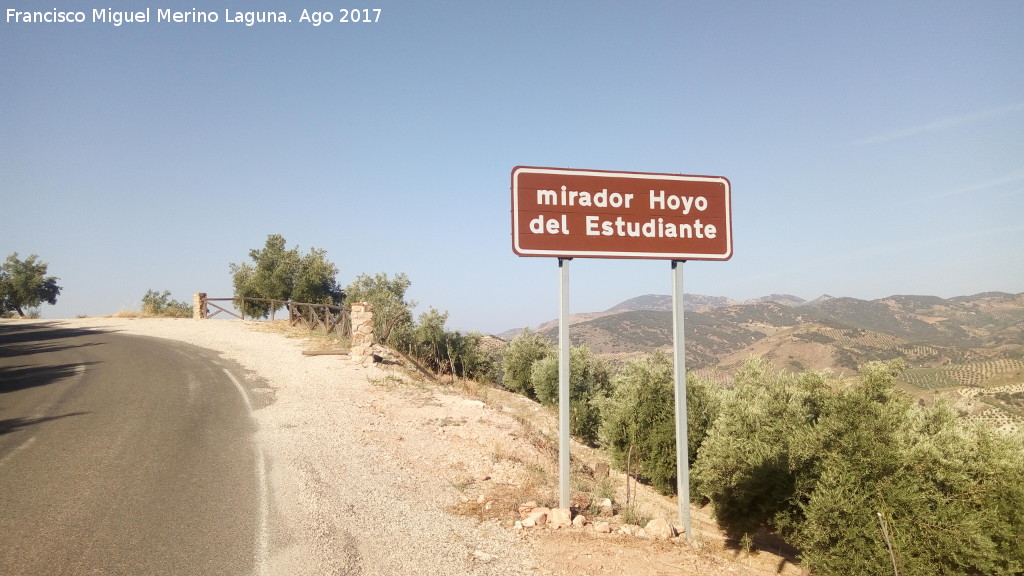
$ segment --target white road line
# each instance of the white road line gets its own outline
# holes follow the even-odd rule
[[[252,405],[247,393],[245,389],[239,381],[235,378],[231,372],[226,369],[222,369],[225,373],[233,383],[245,402],[246,407],[251,417],[252,411]]]
[[[14,456],[21,451],[29,447],[36,440],[36,436],[32,436],[16,448],[1,458],[0,459],[0,469]]]
[[[258,482],[260,495],[259,512],[260,518],[257,533],[257,542],[255,576],[268,576],[269,572],[269,494],[265,466],[265,458],[262,450],[258,443],[254,440],[253,444],[255,453]],[[246,390],[230,371],[223,369],[242,397],[251,418],[252,416],[252,405]]]

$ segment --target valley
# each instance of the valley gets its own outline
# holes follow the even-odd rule
[[[967,417],[988,419],[1009,427],[1024,425],[1024,294],[990,292],[946,299],[933,296],[897,295],[870,301],[853,298],[824,296],[808,302],[796,296],[776,294],[740,303],[723,297],[686,294],[685,334],[688,369],[727,386],[733,373],[751,355],[766,357],[782,369],[793,371],[816,370],[852,376],[863,363],[903,358],[907,368],[900,380],[903,390],[925,403],[945,399]],[[672,353],[672,297],[663,295],[647,295],[627,300],[602,312],[572,315],[570,337],[573,345],[586,344],[593,352],[616,364],[636,355],[654,352]],[[533,329],[556,342],[558,334],[557,321],[551,321]],[[522,330],[517,328],[498,336],[507,340]]]

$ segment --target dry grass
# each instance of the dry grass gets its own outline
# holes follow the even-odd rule
[[[350,338],[342,337],[333,332],[327,333],[322,329],[311,330],[301,325],[291,326],[287,320],[277,320],[252,321],[253,325],[260,329],[279,333],[289,338],[301,339],[307,342],[307,349],[317,351],[340,349],[347,349],[350,344]]]
[[[147,311],[131,310],[123,310],[108,316],[114,318],[127,318],[131,319],[148,318],[192,318],[191,313],[186,314],[172,309],[170,309],[160,314],[156,314]]]

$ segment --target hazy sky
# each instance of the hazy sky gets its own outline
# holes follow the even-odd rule
[[[181,4],[146,1],[63,1],[6,3],[0,16],[0,255],[38,253],[65,289],[57,306],[43,306],[44,318],[107,314],[136,307],[147,289],[170,290],[177,299],[190,300],[192,292],[231,296],[230,262],[241,262],[271,234],[283,234],[291,246],[325,248],[346,285],[359,273],[408,273],[411,298],[450,312],[450,328],[493,332],[542,322],[558,316],[557,260],[515,257],[511,249],[510,172],[517,165],[725,176],[732,184],[734,256],[727,262],[689,262],[685,268],[686,291],[744,299],[778,292],[812,299],[824,293],[870,299],[896,294],[966,295],[984,291],[1024,292],[1024,1],[836,2],[378,2],[364,6],[382,9],[377,23],[300,23],[301,9],[338,10],[355,3],[209,0]],[[575,259],[570,266],[572,312],[603,310],[632,296],[672,291],[668,261]],[[7,9],[84,11],[85,23],[15,23]],[[284,10],[292,23],[251,25],[226,22],[225,10]],[[158,10],[192,8],[217,13],[218,23],[157,23]],[[150,23],[92,23],[93,9],[150,10]]]

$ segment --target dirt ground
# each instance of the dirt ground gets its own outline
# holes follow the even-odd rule
[[[539,535],[538,555],[551,571],[560,575],[602,575],[649,576],[730,574],[756,576],[775,574],[802,574],[798,568],[773,554],[757,551],[750,555],[699,541],[693,544],[675,540],[665,542],[648,540],[624,535],[598,535],[587,531],[567,532],[558,531]]]
[[[544,506],[557,506],[557,416],[554,411],[519,395],[473,383],[443,380],[431,382],[394,364],[384,380],[403,394],[421,395],[425,400],[400,405],[438,410],[432,418],[456,435],[484,442],[493,466],[486,473],[476,469],[460,485],[462,502],[451,511],[486,521],[497,521],[507,529],[517,531],[525,546],[533,550],[542,569],[558,576],[615,575],[633,576],[730,574],[756,576],[803,574],[789,550],[787,555],[768,539],[755,539],[755,548],[748,553],[728,543],[710,515],[710,509],[691,506],[692,541],[683,536],[661,541],[617,532],[626,521],[626,475],[611,469],[607,478],[595,478],[594,470],[607,461],[601,452],[573,441],[571,484],[574,513],[583,513],[587,520],[583,527],[517,529],[514,522],[522,518],[518,507],[529,500]],[[664,518],[679,529],[677,499],[664,497],[650,488],[630,482],[631,499],[642,523],[649,519]],[[439,398],[453,393],[487,405],[489,416],[466,416]],[[614,502],[614,514],[593,513],[597,499],[607,497]],[[403,408],[391,416],[423,420],[427,414],[415,415]],[[608,521],[613,533],[598,533],[594,528],[597,521]],[[461,455],[446,464],[455,470],[461,466]],[[512,425],[496,415],[511,416]]]

